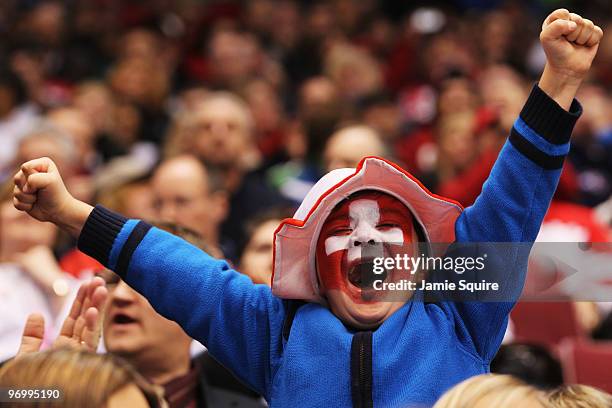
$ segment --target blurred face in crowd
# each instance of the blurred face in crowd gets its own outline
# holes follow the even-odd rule
[[[457,71],[468,75],[473,71],[476,64],[474,56],[470,47],[468,47],[454,35],[449,33],[442,33],[433,38],[424,51],[423,56],[424,72],[433,83],[436,84],[443,80],[450,72]]]
[[[368,53],[361,49],[351,45],[338,43],[332,46],[325,55],[325,70],[327,74],[337,85],[341,95],[346,99],[357,100],[361,97],[375,93],[380,90],[383,81],[381,68],[376,60]]]
[[[76,158],[75,146],[65,133],[58,134],[54,131],[50,131],[42,130],[42,131],[31,134],[22,140],[18,148],[17,155],[15,159],[15,163],[21,163],[42,157],[49,157],[54,161],[61,172],[64,178],[69,178],[73,175],[75,167],[74,159]]]
[[[366,126],[350,126],[340,130],[331,136],[326,145],[324,155],[326,170],[329,171],[340,168],[354,168],[364,156],[383,156],[385,152],[384,146],[376,132],[372,129]]]
[[[280,219],[272,219],[264,222],[255,228],[243,253],[240,264],[240,271],[250,277],[253,282],[257,284],[265,284],[270,286],[273,266],[273,245],[274,233],[281,221]]]
[[[413,247],[418,240],[413,224],[413,218],[409,210],[397,199],[387,194],[373,191],[366,191],[357,194],[342,202],[330,213],[321,230],[316,247],[316,263],[321,294],[326,298],[333,313],[345,323],[355,328],[368,329],[377,327],[403,305],[409,297],[409,293],[401,294],[393,292],[393,300],[385,292],[373,289],[373,281],[394,282],[401,279],[399,271],[393,270],[377,275],[373,274],[373,257],[392,257],[403,252],[412,255]]]
[[[385,141],[394,141],[398,135],[399,136],[401,117],[398,106],[394,103],[389,101],[375,104],[367,108],[362,115],[364,123],[376,130]]]
[[[438,102],[438,115],[444,115],[469,111],[473,111],[477,106],[477,96],[468,79],[464,78],[454,78],[448,80],[443,83]]]
[[[242,157],[252,145],[252,120],[247,105],[231,94],[218,94],[207,99],[198,106],[194,114],[193,153],[203,159],[206,163],[223,168],[232,168],[237,166]]]
[[[121,52],[123,57],[128,58],[132,57],[148,59],[152,60],[158,57],[160,49],[159,39],[155,34],[148,30],[144,29],[135,29],[128,32],[122,39],[122,48]]]
[[[76,90],[73,103],[76,108],[86,115],[88,122],[93,126],[96,133],[105,132],[110,125],[114,105],[112,95],[107,86],[102,83],[94,82],[87,82],[80,85]]]
[[[512,68],[505,66],[493,66],[483,73],[480,80],[480,88],[484,103],[488,107],[494,110],[498,115],[504,132],[509,132],[527,97],[528,90],[523,83],[520,77]]]
[[[166,319],[157,313],[146,299],[131,288],[110,271],[103,271],[109,292],[108,301],[103,323],[103,330],[105,347],[109,352],[124,357],[142,373],[150,376],[151,371],[160,370],[170,370],[174,367],[188,364],[191,339],[175,322]]]
[[[94,148],[93,144],[95,135],[94,129],[84,113],[74,108],[60,108],[50,111],[47,115],[47,119],[54,125],[66,133],[67,136],[71,138],[75,147],[78,159],[86,160]]]
[[[300,104],[301,116],[305,117],[309,117],[318,112],[327,109],[331,106],[338,104],[339,96],[336,85],[327,77],[315,77],[305,81],[300,91]]]
[[[209,46],[209,52],[213,73],[217,81],[227,86],[237,85],[241,81],[250,76],[256,68],[257,62],[257,58],[259,51],[257,42],[253,36],[242,34],[232,31],[219,31],[212,36]]]
[[[52,223],[42,223],[35,220],[26,213],[16,210],[11,201],[5,201],[0,204],[0,259],[5,260],[9,259],[14,255],[28,250],[36,246],[41,245],[51,247],[55,241],[57,234],[57,229]]]
[[[273,131],[279,129],[282,123],[282,109],[277,95],[273,87],[268,83],[262,80],[254,80],[245,88],[246,98],[253,116],[254,124],[258,132]]]
[[[13,91],[10,87],[3,85],[5,84],[0,84],[0,119],[7,115],[12,111],[15,104],[15,96]]]
[[[158,218],[164,221],[173,222],[198,232],[208,242],[215,246],[218,238],[218,227],[225,217],[227,207],[225,196],[222,192],[211,192],[209,182],[207,170],[201,162],[192,156],[179,156],[163,162],[153,175],[152,182],[154,205]]]
[[[466,168],[474,159],[478,152],[475,139],[474,128],[474,117],[472,113],[462,113],[449,115],[440,119],[438,126],[438,144],[440,152],[440,160],[457,172]]]
[[[154,197],[152,188],[150,184],[145,182],[137,183],[131,185],[123,192],[125,205],[120,212],[130,218],[137,218],[151,220],[156,218],[156,210],[154,206]]]
[[[48,44],[56,44],[60,41],[63,31],[65,15],[64,6],[59,2],[43,2],[33,9],[30,15],[27,27],[35,38]]]
[[[147,107],[156,107],[164,101],[169,85],[168,76],[165,67],[160,67],[159,60],[140,57],[130,57],[119,61],[111,73],[110,78],[110,82],[112,86],[118,94],[126,98],[131,102]]]

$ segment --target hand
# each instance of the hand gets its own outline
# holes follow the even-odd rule
[[[596,54],[604,32],[591,21],[565,9],[558,9],[549,15],[543,23],[540,39],[547,58],[546,66],[539,86],[563,107],[568,109],[579,86],[586,75]]]
[[[549,15],[543,23],[540,39],[547,57],[547,63],[551,69],[562,74],[582,80],[588,71],[594,58],[603,35],[603,31],[591,21],[565,9],[558,9]]]
[[[59,336],[54,342],[52,348],[58,348],[67,347],[75,349],[84,349],[95,352],[98,347],[101,332],[102,316],[108,293],[103,279],[97,277],[87,282],[82,284],[73,303],[69,314],[63,324]],[[25,354],[36,352],[40,350],[44,337],[44,318],[38,314],[31,314],[27,319],[18,353],[17,358]]]
[[[16,208],[27,213],[39,221],[48,221],[53,222],[73,235],[78,236],[92,208],[88,205],[75,199],[68,192],[54,162],[48,158],[40,158],[24,163],[19,171],[14,177],[15,186],[13,191],[14,197],[13,201]]]

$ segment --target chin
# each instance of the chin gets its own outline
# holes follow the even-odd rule
[[[118,355],[123,356],[128,356],[133,354],[140,348],[130,339],[108,339],[108,337],[105,341],[105,347],[108,352]]]
[[[371,329],[376,328],[382,324],[391,314],[391,304],[384,302],[375,302],[377,303],[363,304],[353,304],[351,310],[349,312],[356,328],[367,329]]]
[[[345,324],[357,329],[367,330],[374,329],[381,325],[393,312],[399,308],[396,304],[392,302],[380,301],[361,303],[354,302],[350,296],[341,291],[329,291],[334,293],[328,293],[328,299],[332,312]]]

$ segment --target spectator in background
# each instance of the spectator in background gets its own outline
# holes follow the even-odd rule
[[[433,408],[487,408],[491,407],[502,408],[546,408],[546,402],[544,394],[533,387],[524,383],[520,380],[508,375],[490,374],[485,374],[470,378],[456,385],[446,392],[436,403]]]
[[[335,169],[344,168],[355,168],[364,156],[372,156],[385,157],[387,154],[385,146],[378,134],[375,130],[367,126],[361,125],[351,125],[343,128],[334,133],[327,142],[324,152],[325,168],[327,172]]]
[[[167,406],[162,400],[157,389],[151,386],[123,360],[112,355],[99,355],[90,352],[66,349],[60,349],[28,354],[10,362],[0,369],[0,386],[13,389],[30,388],[56,390],[61,392],[61,406],[67,408],[80,408],[85,406],[95,408],[117,408],[129,406],[135,408],[159,408]],[[18,406],[35,408],[42,403],[21,401]]]
[[[20,139],[27,134],[38,120],[37,108],[27,101],[27,91],[23,82],[12,70],[3,65],[0,65],[0,134],[2,137],[2,147],[0,150],[0,180],[4,173],[9,171],[13,161]]]
[[[104,342],[107,352],[123,358],[133,365],[139,373],[152,383],[164,387],[164,398],[168,401],[170,408],[191,406],[198,407],[255,407],[262,406],[256,394],[245,387],[206,353],[192,359],[190,355],[190,346],[193,340],[174,322],[166,319],[157,313],[145,298],[132,289],[111,272],[107,271],[104,275],[109,291],[109,298],[103,324]]]
[[[226,217],[228,210],[228,197],[220,179],[209,171],[203,163],[194,156],[181,155],[163,161],[153,174],[151,181],[154,208],[158,219],[176,223],[184,227],[192,229],[202,236],[211,247],[219,249],[223,247],[220,232],[220,226]]]
[[[109,74],[109,84],[119,97],[132,104],[137,108],[140,119],[140,131],[138,137],[138,141],[147,141],[159,144],[163,143],[165,133],[169,122],[169,118],[165,111],[164,102],[168,95],[170,84],[169,71],[160,65],[160,61],[156,59],[152,60],[140,57],[128,57],[117,61]]]
[[[249,82],[245,87],[243,92],[253,117],[254,131],[257,147],[263,156],[264,164],[269,165],[285,158],[285,140],[284,127],[286,126],[283,108],[276,89],[269,83],[261,79],[257,79]]]
[[[103,322],[104,342],[107,351],[112,354],[123,357],[135,367],[139,373],[152,383],[162,386],[164,390],[164,396],[171,408],[192,406],[197,407],[262,407],[261,397],[247,388],[205,351],[192,359],[190,353],[190,346],[193,341],[176,323],[165,318],[156,312],[147,300],[110,271],[106,270],[101,274],[107,283],[109,294],[107,307]],[[159,224],[162,228],[185,239],[214,256],[220,255],[195,233],[173,224]]]
[[[106,207],[115,209],[132,217],[136,217],[148,220],[153,220],[158,218],[157,212],[155,208],[155,199],[149,175],[144,175],[125,180],[116,185],[109,186],[105,189],[101,190],[99,202]]]
[[[355,102],[364,97],[379,92],[383,85],[383,79],[380,67],[377,61],[367,52],[353,45],[339,42],[331,45],[325,56],[325,73],[336,85],[342,100]]]
[[[460,113],[449,114],[438,118],[434,129],[438,150],[437,163],[435,173],[425,178],[424,182],[426,186],[435,191],[439,191],[442,184],[451,180],[460,175],[476,162],[478,155],[478,147],[475,130],[475,116],[474,112],[464,112]],[[456,199],[456,197],[450,196],[450,198]],[[478,186],[482,186],[482,182]]]
[[[548,406],[551,408],[606,408],[612,406],[612,395],[604,392],[596,388],[584,385],[564,385],[551,392],[548,397]]]
[[[208,46],[208,55],[210,62],[210,70],[211,82],[221,88],[233,90],[239,89],[244,83],[254,76],[259,67],[260,60],[259,47],[256,38],[248,33],[240,33],[236,31],[221,29],[213,33]]]
[[[0,296],[2,303],[0,310],[0,362],[13,356],[18,348],[24,323],[28,315],[35,312],[43,315],[49,329],[54,325],[56,316],[63,306],[65,297],[75,283],[70,277],[61,270],[53,253],[53,248],[58,232],[56,227],[47,223],[33,224],[30,219],[23,217],[13,206],[7,190],[0,201]],[[47,330],[47,342],[52,335],[51,330]]]
[[[491,363],[491,373],[511,375],[529,384],[540,389],[549,390],[557,387],[563,384],[563,376],[561,364],[548,351],[545,347],[531,344],[516,344],[502,345],[496,356]]]
[[[247,233],[248,239],[246,246],[242,252],[238,270],[250,277],[255,284],[264,284],[271,286],[274,250],[274,233],[283,219],[291,217],[292,213],[288,210],[279,208],[267,211],[255,217],[247,227]]]
[[[87,81],[77,85],[74,92],[73,101],[74,107],[83,113],[87,119],[87,121],[93,128],[95,136],[96,149],[105,162],[118,154],[128,154],[127,146],[131,145],[137,137],[137,129],[127,134],[122,134],[121,137],[115,137],[115,128],[120,127],[121,121],[116,120],[116,102],[113,93],[105,83],[94,81]],[[139,122],[139,116],[137,120]]]
[[[284,204],[282,198],[269,187],[260,174],[254,172],[261,162],[261,156],[255,145],[253,134],[253,119],[247,104],[235,95],[227,92],[212,92],[192,110],[178,117],[177,131],[166,147],[166,154],[170,156],[183,153],[193,154],[204,162],[208,170],[218,177],[219,187],[229,195],[229,211],[221,228],[221,235],[228,241],[224,250],[230,259],[235,259],[237,248],[243,247],[245,238],[244,223],[261,211],[272,206]]]
[[[49,123],[66,134],[72,141],[75,148],[75,164],[76,172],[83,175],[90,174],[94,171],[99,159],[97,155],[95,143],[95,130],[92,123],[89,122],[87,117],[84,112],[73,107],[64,107],[50,110],[46,115],[46,118]]]
[[[313,77],[304,82],[299,93],[299,116],[287,138],[287,150],[289,161],[275,166],[268,170],[266,177],[282,196],[297,206],[314,184],[323,175],[323,150],[328,139],[333,134],[344,115],[343,106],[337,85],[327,77]]]
[[[527,96],[529,91],[529,87],[524,80],[515,70],[508,66],[502,65],[494,65],[485,70],[479,77],[478,83],[483,100],[485,106],[493,111],[498,118],[500,127],[499,132],[502,135],[506,135],[510,130],[516,117],[520,113],[522,106],[522,102]]]
[[[58,166],[67,173],[67,186],[70,192],[79,197],[86,202],[92,202],[93,196],[93,187],[88,177],[79,173],[80,156],[77,146],[74,142],[75,138],[63,129],[49,121],[45,120],[38,125],[20,141],[15,158],[14,167],[23,160],[29,160],[35,157],[46,156],[58,161]]]
[[[578,183],[580,194],[579,201],[585,205],[592,206],[599,204],[607,199],[612,193],[612,170],[610,166],[612,159],[612,99],[604,88],[595,84],[588,84],[581,92],[585,113],[584,117],[578,121],[576,129],[576,141],[569,156],[578,171]]]

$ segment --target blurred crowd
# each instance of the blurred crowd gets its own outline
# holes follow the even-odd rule
[[[542,19],[559,1],[461,1],[405,2],[365,0],[294,1],[290,0],[129,0],[3,0],[0,4],[0,186],[0,361],[15,355],[27,315],[34,311],[43,314],[50,336],[66,314],[66,300],[82,280],[102,267],[75,249],[75,244],[51,225],[36,222],[12,208],[12,176],[22,162],[45,155],[55,160],[72,194],[83,201],[102,204],[129,217],[148,219],[184,236],[214,256],[228,258],[256,283],[269,284],[272,268],[272,235],[280,220],[289,217],[311,187],[327,170],[356,166],[363,156],[376,155],[395,161],[416,176],[431,191],[469,205],[475,200],[530,90],[541,73],[545,58],[537,39]],[[541,233],[542,241],[611,242],[612,216],[612,60],[612,20],[612,4],[603,0],[562,4],[597,22],[606,33],[589,77],[578,94],[585,111],[575,129],[572,148],[554,201]],[[122,283],[110,282],[107,348],[128,359],[145,376],[176,395],[178,407],[195,384],[190,374],[189,339],[177,326],[157,315],[144,299]],[[576,305],[575,311],[585,332],[612,339],[612,320],[609,305]],[[150,321],[141,344],[124,344],[111,335],[133,321]],[[506,349],[507,367],[531,352],[531,362],[557,358],[554,350],[540,360],[540,349]],[[550,387],[561,385],[561,369],[555,359],[551,381]],[[173,338],[185,345],[172,353],[167,346]],[[258,401],[238,384],[231,390]],[[204,360],[195,364],[202,373],[211,364]]]

